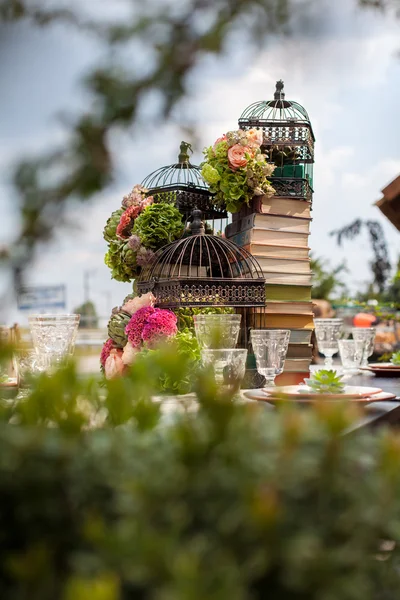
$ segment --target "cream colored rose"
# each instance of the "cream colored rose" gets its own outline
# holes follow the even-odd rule
[[[255,129],[251,129],[247,131],[248,145],[252,147],[256,146],[258,147],[262,145],[263,141],[263,134],[262,130]]]
[[[109,356],[106,361],[104,367],[105,377],[108,379],[112,379],[122,375],[124,370],[125,366],[122,360],[122,351],[118,349],[112,349]]]
[[[135,314],[138,310],[144,307],[154,306],[156,299],[154,295],[150,292],[147,293],[129,300],[121,308],[123,311],[131,315]]]
[[[250,153],[250,148],[246,146],[242,146],[236,143],[235,145],[228,149],[228,158],[229,166],[234,170],[243,167],[247,166],[247,158],[245,157],[245,153]]]
[[[123,350],[122,359],[123,364],[127,366],[131,366],[133,363],[137,354],[138,354],[139,350],[133,346],[132,346],[131,342],[128,341]]]

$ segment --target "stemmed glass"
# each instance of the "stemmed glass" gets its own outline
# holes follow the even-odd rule
[[[72,355],[74,348],[80,317],[78,314],[43,314],[39,315],[30,315],[29,322],[31,335],[35,352],[44,370],[48,369],[53,363],[58,364],[66,357]]]
[[[338,343],[342,330],[343,320],[338,318],[314,318],[315,332],[318,344],[318,349],[325,357],[324,365],[328,368],[332,367],[333,362],[333,355],[337,353],[339,349]]]
[[[352,335],[354,340],[363,341],[365,342],[365,348],[361,364],[362,368],[368,367],[368,359],[373,353],[374,347],[374,343],[376,332],[376,328],[373,327],[369,328],[363,328],[354,327],[352,330]]]
[[[284,363],[287,352],[290,336],[290,330],[251,330],[250,334],[258,372],[266,378],[266,386],[275,386],[275,377],[283,372]]]
[[[193,317],[194,321],[195,331],[197,339],[201,348],[210,349],[234,349],[237,343],[240,329],[241,318],[241,314],[207,314],[205,315],[196,315]]]
[[[366,342],[363,340],[354,340],[342,339],[338,341],[339,351],[344,373],[349,375],[358,373],[365,351]]]

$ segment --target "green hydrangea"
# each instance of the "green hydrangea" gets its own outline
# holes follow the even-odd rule
[[[202,168],[201,173],[202,176],[205,180],[207,182],[211,185],[213,185],[217,183],[221,178],[221,177],[217,170],[209,164],[206,163]]]
[[[165,245],[181,237],[184,227],[182,220],[182,215],[176,207],[166,202],[160,202],[149,206],[136,218],[134,226],[133,233],[139,236],[144,247],[148,249],[156,250]]]

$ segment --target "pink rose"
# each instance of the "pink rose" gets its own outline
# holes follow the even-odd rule
[[[247,131],[248,145],[251,147],[259,147],[262,145],[263,141],[263,134],[262,130],[255,129],[251,129]]]
[[[150,292],[147,293],[129,300],[122,306],[121,310],[131,315],[135,314],[138,310],[144,307],[154,307],[156,299],[154,295]]]
[[[112,349],[109,356],[106,361],[104,366],[105,376],[109,380],[122,375],[124,370],[125,366],[122,360],[122,350],[118,349]]]
[[[219,142],[226,141],[227,139],[226,135],[224,134],[216,140],[213,147],[215,150],[215,148]]]
[[[243,146],[236,144],[228,149],[228,159],[229,165],[232,170],[235,170],[239,168],[247,166],[247,158],[245,157],[245,153],[250,153],[251,149],[247,146]]]
[[[131,342],[128,341],[123,350],[122,359],[122,361],[124,365],[128,366],[132,365],[139,350],[132,345]]]

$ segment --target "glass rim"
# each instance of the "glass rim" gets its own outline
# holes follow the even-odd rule
[[[214,314],[210,313],[212,314],[207,314],[193,315],[193,319],[195,320],[200,319],[210,319],[208,318],[220,319],[222,318],[227,319],[227,318],[235,320],[240,320],[242,316],[243,315],[237,314]]]
[[[203,348],[202,350],[201,348],[201,353],[208,353],[223,352],[236,353],[234,354],[244,353],[248,353],[248,349],[238,348],[218,348],[214,349],[210,348]]]
[[[336,323],[343,322],[343,319],[341,318],[320,318],[318,317],[313,319],[315,323],[316,322],[331,322]]]
[[[371,332],[372,331],[376,331],[376,327],[352,327],[352,332],[363,331],[367,331]]]
[[[75,320],[78,318],[80,319],[81,314],[73,313],[43,313],[41,314],[33,314],[28,316],[28,320],[41,319],[66,319]]]
[[[250,332],[251,335],[261,335],[266,333],[280,335],[288,333],[290,334],[291,329],[251,329]]]

